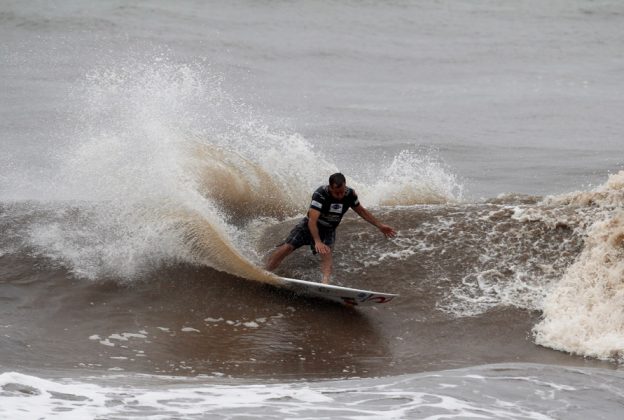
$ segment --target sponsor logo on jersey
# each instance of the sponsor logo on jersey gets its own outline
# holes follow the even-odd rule
[[[314,200],[312,200],[311,205],[311,207],[315,207],[319,209],[322,209],[322,204]]]
[[[336,203],[332,203],[330,207],[329,212],[334,213],[342,213],[343,205],[344,204]]]

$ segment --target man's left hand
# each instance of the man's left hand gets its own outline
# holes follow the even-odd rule
[[[392,238],[396,236],[396,231],[391,227],[387,225],[383,224],[378,227],[381,232],[388,238]]]

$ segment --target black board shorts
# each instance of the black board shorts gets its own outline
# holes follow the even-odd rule
[[[316,253],[312,236],[308,226],[308,219],[304,218],[290,232],[285,242],[291,245],[296,249],[304,245],[310,245],[313,253]],[[332,248],[335,241],[335,228],[327,228],[320,226],[318,228],[321,241],[326,245]]]

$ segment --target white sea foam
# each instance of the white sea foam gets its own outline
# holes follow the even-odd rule
[[[569,267],[561,279],[552,289],[543,304],[543,320],[533,328],[536,342],[545,346],[572,353],[603,359],[624,361],[624,259],[624,212],[622,208],[624,201],[624,170],[609,177],[608,181],[594,190],[550,197],[545,200],[548,204],[564,205],[576,210],[577,217],[583,221],[577,226],[588,226],[583,250],[573,265]],[[552,218],[552,214],[546,216]]]
[[[224,416],[232,418],[251,415],[261,409],[263,418],[343,418],[347,419],[378,418],[491,418],[529,419],[580,418],[587,413],[600,412],[605,419],[619,419],[619,400],[624,389],[624,376],[612,371],[573,369],[536,365],[494,365],[458,370],[383,378],[336,381],[254,384],[223,383],[219,371],[212,377],[189,378],[122,374],[58,380],[50,380],[15,372],[0,373],[0,416],[8,418],[59,418],[80,419],[103,418],[141,418],[158,419]]]
[[[147,338],[147,333],[127,333],[125,332],[120,334],[116,333],[109,336],[108,338],[113,340],[128,341],[129,339],[142,338]]]
[[[526,309],[537,310],[541,309],[542,301],[548,292],[549,284],[547,279],[538,278],[518,270],[510,277],[496,270],[486,270],[468,274],[463,278],[460,286],[452,288],[447,299],[439,303],[438,307],[446,312],[461,316],[472,316],[481,314],[492,308],[499,306],[511,306]]]
[[[544,302],[543,320],[534,327],[535,339],[538,344],[573,353],[597,358],[624,361],[624,283],[624,211],[619,210],[612,216],[596,223],[590,228],[583,252],[554,288]]]
[[[215,318],[209,317],[204,319],[205,322],[216,323],[224,321],[224,319],[220,317],[221,318]]]
[[[565,259],[562,253],[557,267],[542,264],[536,265],[537,270],[521,272],[509,262],[497,261],[497,267],[512,268],[515,274],[511,278],[495,269],[468,274],[463,280],[461,286],[452,289],[449,298],[440,303],[440,308],[460,316],[477,315],[494,306],[505,305],[543,311],[542,319],[533,329],[536,343],[551,348],[598,359],[624,361],[624,315],[621,309],[624,305],[624,213],[621,209],[624,202],[624,171],[609,176],[606,183],[592,190],[547,197],[540,204],[520,206],[513,209],[512,218],[528,226],[536,222],[552,230],[560,228],[572,230],[577,237],[584,238],[581,253],[567,266],[559,265]]]
[[[200,330],[190,327],[184,327],[180,330],[183,332],[200,332]]]
[[[262,324],[266,323],[268,319],[264,317],[258,318],[254,320],[249,321],[229,320],[225,320],[222,318],[213,318],[209,317],[204,319],[205,322],[210,323],[206,325],[212,325],[223,322],[229,326],[238,327],[242,326],[246,328],[254,329],[259,328]]]

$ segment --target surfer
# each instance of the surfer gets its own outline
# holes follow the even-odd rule
[[[376,227],[387,237],[392,238],[397,234],[393,228],[380,222],[366,209],[360,203],[354,190],[346,186],[346,180],[343,174],[335,173],[329,177],[329,184],[318,188],[313,194],[307,215],[292,229],[284,243],[278,245],[274,252],[268,258],[266,266],[267,271],[273,271],[280,265],[284,258],[303,245],[310,245],[314,253],[320,254],[321,260],[322,282],[328,285],[332,269],[332,251],[335,240],[335,231],[345,213],[351,208],[362,218]]]

